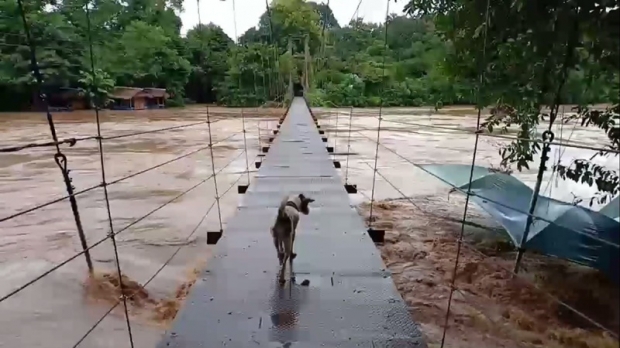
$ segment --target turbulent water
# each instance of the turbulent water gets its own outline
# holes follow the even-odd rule
[[[454,108],[431,116],[428,109],[385,109],[381,132],[377,134],[376,110],[356,110],[349,128],[349,110],[317,110],[329,140],[342,164],[341,174],[360,188],[360,194],[351,196],[354,204],[367,199],[371,194],[376,139],[414,163],[471,163],[476,120],[471,110]],[[205,179],[212,173],[207,123],[189,127],[106,140],[103,147],[106,181],[110,182],[194,151],[191,155],[142,174],[110,185],[108,191],[113,227],[118,231]],[[175,297],[181,285],[192,277],[194,268],[202,268],[211,250],[205,245],[206,230],[220,230],[217,208],[213,209],[191,238],[187,238],[214,201],[214,182],[210,180],[122,232],[116,237],[122,272],[140,284],[144,284],[181,245],[186,245],[147,287],[150,296],[157,300]],[[0,347],[72,347],[110,308],[109,302],[96,300],[84,287],[88,272],[84,257],[80,256],[0,304]],[[68,199],[0,223],[0,296],[7,294],[80,251],[81,247]],[[0,219],[65,195],[66,191],[59,168],[54,161],[55,148],[45,147],[0,154]],[[232,213],[238,201],[235,184],[247,182],[245,149],[240,110],[217,108],[210,111],[217,121],[213,123],[214,157],[216,171],[230,163],[217,177],[223,220]],[[380,145],[377,167],[378,171],[375,198],[447,194],[447,187]],[[178,126],[205,120],[207,115],[204,105],[184,109],[103,113],[101,125],[104,137]],[[44,115],[39,113],[0,114],[0,147],[50,141],[50,131]],[[98,143],[92,139],[78,142],[75,146],[62,145],[76,192],[102,183]],[[84,230],[90,245],[98,241],[110,231],[103,189],[98,188],[78,196],[77,201]],[[82,347],[128,347],[128,333],[120,305],[81,343]],[[259,148],[259,133],[265,142],[281,110],[245,110],[247,155],[252,177]],[[130,307],[135,347],[153,347],[166,327],[149,308]],[[97,132],[94,112],[55,113],[58,138],[94,136]],[[600,146],[605,136],[601,131],[571,125],[554,128],[557,138]],[[586,196],[592,189],[575,184],[552,180],[549,172],[542,187],[544,194],[570,201],[573,194]],[[116,267],[112,242],[106,241],[90,251],[97,272],[112,272]],[[477,164],[486,166],[498,164],[498,139],[480,137]],[[573,158],[590,157],[594,151],[569,148],[554,148],[550,159],[568,162]],[[531,170],[516,175],[532,186],[537,167],[534,163]],[[617,168],[617,158],[609,158],[606,163]]]

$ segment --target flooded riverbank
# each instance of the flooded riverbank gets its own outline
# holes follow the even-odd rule
[[[159,301],[172,298],[204,263],[212,249],[206,245],[206,231],[219,229],[218,213],[214,208],[190,240],[185,241],[214,200],[213,181],[208,181],[118,235],[119,256],[124,275],[144,285],[180,245],[186,245],[147,287],[150,296]],[[32,286],[0,304],[0,347],[65,347],[73,345],[109,308],[109,301],[90,301],[85,294],[87,271],[83,256],[79,257]],[[67,200],[0,224],[0,296],[6,294],[81,250],[73,216]],[[430,109],[386,109],[379,138],[381,142],[414,163],[470,163],[475,136],[467,130],[475,129],[475,114],[470,108],[462,107],[431,116]],[[204,150],[169,164],[109,186],[109,196],[114,227],[118,231],[208,177],[212,171],[209,150]],[[54,148],[35,148],[16,153],[0,154],[0,213],[4,217],[66,194],[61,174],[53,159]],[[104,143],[106,176],[108,183],[207,146],[209,139],[207,124],[109,140]],[[358,186],[360,194],[350,196],[356,205],[371,196],[377,121],[375,110],[355,110],[349,133],[349,110],[315,109],[336,153],[346,153],[350,144],[351,157],[336,155],[342,164],[341,175]],[[240,109],[212,108],[214,142],[220,141],[214,147],[216,171],[231,162],[217,177],[224,223],[240,199],[236,192],[236,182],[245,183],[247,179]],[[375,199],[395,198],[404,195],[414,197],[446,195],[450,188],[380,146]],[[177,126],[206,120],[206,109],[203,105],[183,109],[110,112],[102,113],[102,130],[105,137]],[[50,140],[50,132],[43,114],[1,114],[0,119],[0,147]],[[85,140],[72,147],[62,146],[77,191],[102,183],[97,141]],[[104,238],[109,228],[103,190],[96,189],[81,195],[77,199],[85,232],[90,244]],[[274,128],[282,109],[245,109],[250,177],[255,171],[253,164],[259,149],[259,131],[265,142],[269,130]],[[125,347],[128,336],[120,305],[83,343],[83,347]],[[157,313],[133,309],[132,329],[136,347],[153,347],[163,331],[167,320],[158,320]],[[93,112],[55,113],[59,138],[91,136],[96,134]],[[543,185],[544,194],[569,201],[573,194],[588,195],[588,187],[554,180],[548,172]],[[585,129],[571,124],[555,129],[557,137],[597,145],[601,144],[602,132],[591,128]],[[116,270],[111,242],[107,241],[91,250],[96,269],[107,272]],[[497,139],[481,137],[477,164],[486,166],[499,163]],[[563,161],[592,155],[593,151],[563,148],[552,150],[552,162],[561,155]],[[515,175],[531,186],[536,175],[533,169]],[[411,123],[443,127],[412,126]],[[609,166],[618,160],[609,158]]]
[[[104,141],[106,180],[111,182],[200,149],[191,155],[108,187],[114,228],[116,233],[212,175],[207,123],[195,126]],[[132,280],[144,285],[180,245],[186,245],[147,287],[151,297],[158,300],[170,298],[192,276],[194,268],[202,269],[210,252],[206,242],[206,231],[220,230],[216,205],[191,238],[186,240],[213,202],[215,194],[213,180],[209,180],[116,236],[122,271]],[[1,304],[0,347],[71,347],[109,308],[110,304],[102,293],[86,294],[87,273],[85,258],[81,256]],[[66,200],[1,223],[0,260],[0,293],[4,295],[82,250],[69,204]],[[60,171],[53,159],[55,149],[47,147],[0,155],[0,209],[3,217],[66,195]],[[223,170],[217,177],[223,221],[235,209],[238,199],[236,184],[247,182],[242,125],[238,110],[211,108],[216,170]],[[202,106],[184,109],[108,112],[102,113],[102,133],[107,137],[178,126],[206,120],[206,108]],[[62,145],[76,192],[102,183],[97,140],[85,140],[72,147]],[[0,147],[50,140],[50,133],[44,114],[0,115]],[[99,188],[77,196],[77,202],[88,243],[92,244],[105,237],[109,227],[103,190]],[[121,305],[80,345],[86,347],[122,347],[127,345],[127,334]],[[278,109],[244,110],[253,116],[246,119],[246,138],[251,177],[255,170],[253,164],[258,152],[258,125],[266,136],[267,128],[273,128],[283,111]],[[59,139],[97,135],[93,112],[54,113]],[[153,347],[163,330],[155,314],[136,308],[132,328],[136,347]],[[116,267],[112,243],[107,241],[90,250],[97,272],[114,272]],[[110,285],[100,283],[95,287],[98,292]]]

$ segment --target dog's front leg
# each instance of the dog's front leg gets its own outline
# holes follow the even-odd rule
[[[286,263],[288,262],[290,267],[291,264],[292,266],[291,250],[292,252],[292,234],[287,236],[282,240],[284,256],[283,262],[281,266],[280,273],[280,284],[284,285],[285,281],[284,274],[285,276]],[[289,271],[290,271],[292,276],[292,269],[293,268],[289,267]]]
[[[283,256],[284,256],[281,250],[281,244],[279,239],[276,234],[274,230],[274,227],[271,228],[271,233],[274,244],[274,246],[276,250],[280,266],[281,265],[283,261]]]
[[[299,219],[299,218],[297,215],[294,219],[293,217],[292,229],[292,233],[291,252],[291,260],[295,259],[297,255],[294,251],[294,245],[296,233],[296,229]]]
[[[291,261],[298,255],[293,251],[294,249],[295,234],[293,231],[292,239],[291,256]]]
[[[285,272],[286,262],[285,260],[282,262],[281,263],[278,278],[280,285],[284,285],[285,281],[284,274]]]
[[[289,261],[289,267],[290,277],[291,283],[294,283],[296,279],[295,276],[293,265],[293,257],[291,256],[288,261]]]
[[[293,230],[290,241],[290,249],[291,253],[288,262],[289,260],[289,266],[290,278],[292,283],[295,282],[295,275],[293,265],[293,261],[296,255],[293,251],[294,249],[294,244],[296,232]]]

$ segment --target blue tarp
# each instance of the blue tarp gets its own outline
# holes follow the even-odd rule
[[[609,217],[613,219],[618,220],[620,216],[620,195],[616,197],[610,202],[607,205],[600,209],[599,213],[600,213]]]
[[[528,238],[523,247],[549,255],[558,257],[601,270],[616,282],[620,281],[619,267],[620,257],[619,247],[620,241],[620,223],[614,219],[614,208],[611,204],[606,207],[606,214],[543,196],[539,196]],[[472,195],[470,199],[486,211],[504,227],[515,245],[520,244],[525,228],[533,190],[515,177],[501,173],[496,173],[485,167],[475,166],[471,187]],[[424,165],[420,167],[451,186],[467,191],[471,167],[470,165]]]

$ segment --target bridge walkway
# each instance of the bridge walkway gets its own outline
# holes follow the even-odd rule
[[[256,176],[235,215],[229,219],[208,268],[197,281],[169,331],[164,336],[158,347],[192,348],[203,347],[288,347],[295,348],[318,347],[426,347],[419,332],[381,259],[380,254],[368,235],[362,219],[351,205],[347,194],[303,98],[296,97]],[[295,248],[298,255],[294,263],[297,282],[280,287],[277,282],[278,261],[269,230],[283,195],[300,192],[315,199],[308,216],[302,216],[298,229]],[[310,282],[308,286],[299,285],[304,279]]]

